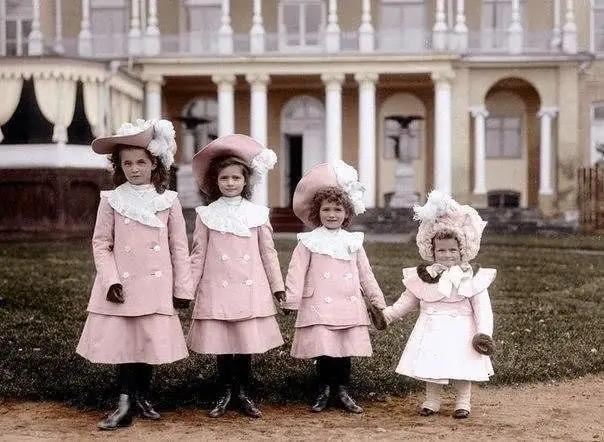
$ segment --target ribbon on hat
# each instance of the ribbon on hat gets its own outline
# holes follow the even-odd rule
[[[366,208],[365,207],[364,198],[365,186],[358,181],[358,173],[353,167],[347,164],[343,160],[339,160],[331,164],[337,179],[338,184],[349,197],[353,205],[355,215],[365,212]]]

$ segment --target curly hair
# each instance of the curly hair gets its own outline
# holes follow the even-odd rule
[[[435,259],[434,254],[434,250],[435,250],[434,246],[435,240],[455,239],[459,248],[461,249],[461,242],[456,233],[451,230],[445,229],[439,231],[433,236],[431,240],[432,248],[433,259]]]
[[[238,157],[234,156],[220,156],[211,160],[208,169],[205,182],[207,183],[208,191],[208,197],[210,202],[218,200],[222,195],[218,185],[218,177],[221,171],[227,167],[233,165],[237,165],[241,166],[241,171],[245,181],[245,184],[241,193],[242,197],[249,200],[251,197],[252,187],[250,183],[250,179],[252,172],[251,168],[247,165],[245,161]]]
[[[346,193],[341,188],[334,186],[328,186],[330,187],[325,187],[318,190],[313,197],[311,204],[309,215],[309,221],[316,227],[320,227],[322,224],[320,218],[320,210],[322,202],[326,201],[337,204],[342,205],[346,213],[346,216],[342,224],[342,227],[347,227],[349,226],[354,215],[354,207],[352,202]]]
[[[120,154],[122,150],[129,149],[140,149],[144,151],[148,157],[156,167],[151,171],[151,184],[153,184],[158,194],[162,194],[168,188],[170,179],[168,171],[163,164],[158,158],[152,155],[147,149],[126,145],[118,145],[109,158],[114,171],[113,177],[113,181],[116,186],[126,183],[127,179],[121,165],[121,161]]]

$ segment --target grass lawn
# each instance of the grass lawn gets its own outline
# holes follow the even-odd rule
[[[604,283],[604,237],[586,236],[555,238],[503,237],[487,237],[475,265],[498,268],[498,276],[490,291],[495,318],[495,339],[499,348],[493,359],[495,373],[490,384],[508,384],[574,377],[604,371],[602,320]],[[86,315],[86,307],[94,274],[89,240],[47,243],[4,243],[0,249],[0,296],[6,299],[6,308],[0,308],[0,397],[61,400],[78,405],[105,407],[114,402],[114,367],[90,364],[74,352]],[[412,313],[383,332],[373,331],[374,357],[353,360],[353,390],[359,397],[380,399],[390,395],[404,395],[422,384],[393,373],[416,316]],[[296,360],[289,356],[294,318],[279,316],[286,345],[255,358],[255,394],[265,402],[309,401],[314,391],[313,362]],[[208,406],[213,396],[214,370],[213,358],[193,356],[155,371],[154,396],[159,408],[173,408],[177,406]],[[397,299],[402,289],[401,268],[420,263],[415,244],[384,244],[370,243],[366,248],[375,273],[390,305]],[[294,243],[290,241],[279,241],[278,246],[284,274]],[[188,330],[191,310],[180,312],[184,330]]]

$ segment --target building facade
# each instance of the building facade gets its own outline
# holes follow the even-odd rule
[[[356,167],[366,188],[368,207],[385,207],[397,191],[397,172],[404,169],[407,191],[421,201],[433,187],[451,193],[458,199],[484,208],[488,192],[501,189],[518,192],[520,207],[540,209],[544,214],[572,216],[577,207],[577,169],[598,161],[597,146],[604,141],[604,0],[47,0],[0,0],[0,89],[6,103],[0,111],[0,171],[51,169],[71,172],[103,170],[106,161],[93,155],[87,145],[93,137],[113,132],[122,122],[139,118],[169,118],[176,124],[178,141],[178,183],[184,207],[199,203],[193,184],[190,162],[194,152],[214,137],[233,132],[248,133],[278,152],[279,164],[256,197],[274,207],[289,207],[295,184],[304,171],[320,161],[342,159]]]

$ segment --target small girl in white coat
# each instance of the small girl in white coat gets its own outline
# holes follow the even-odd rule
[[[298,310],[291,353],[293,357],[306,359],[315,358],[319,381],[318,394],[311,410],[318,413],[324,410],[332,393],[346,410],[357,414],[364,411],[347,392],[351,374],[351,357],[372,356],[372,349],[369,333],[370,320],[364,299],[366,298],[370,309],[383,321],[381,310],[386,306],[383,295],[374,276],[363,246],[363,232],[349,232],[345,230],[353,216],[364,211],[363,192],[356,170],[342,161],[331,164],[323,163],[311,168],[298,183],[293,198],[293,208],[296,215],[313,231],[298,234],[299,242],[292,255],[286,280],[286,300],[282,305],[285,311]]]
[[[430,263],[403,269],[403,280],[406,290],[396,302],[382,311],[388,324],[412,311],[419,309],[420,313],[395,372],[426,382],[426,397],[420,409],[420,415],[428,416],[436,413],[440,410],[442,387],[452,381],[456,397],[453,417],[459,419],[470,417],[471,381],[488,381],[493,372],[489,355],[494,351],[494,343],[491,337],[493,330],[493,315],[487,289],[496,276],[496,269],[483,268],[474,273],[469,263],[478,253],[483,230],[486,224],[474,209],[465,205],[460,205],[449,196],[435,190],[431,192],[425,206],[414,206],[415,216],[420,222],[416,239],[421,257]]]
[[[188,356],[185,340],[176,308],[186,307],[194,295],[190,286],[188,245],[184,218],[176,193],[167,189],[169,176],[168,172],[174,160],[175,141],[172,123],[166,120],[139,121],[135,124],[124,123],[115,136],[94,139],[92,150],[99,154],[109,154],[114,170],[115,190],[102,192],[92,242],[94,261],[97,272],[88,307],[88,315],[76,352],[93,363],[118,364],[119,401],[117,409],[98,424],[99,428],[109,430],[131,425],[135,408],[142,417],[154,420],[161,418],[148,399],[154,365],[170,363]]]

